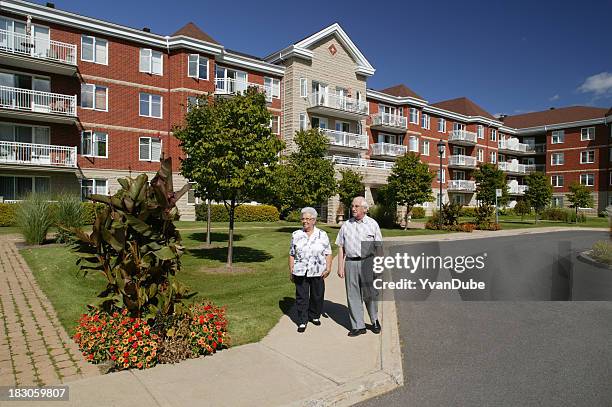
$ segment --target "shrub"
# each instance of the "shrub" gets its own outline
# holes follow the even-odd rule
[[[513,209],[513,213],[518,216],[521,216],[521,219],[523,219],[525,215],[529,215],[531,212],[531,207],[527,201],[525,200],[518,200],[516,204]]]
[[[280,217],[278,210],[276,207],[269,205],[241,205],[236,208],[235,217],[235,222],[271,222],[278,221]],[[211,222],[229,222],[229,213],[223,204],[213,204],[211,207]],[[207,221],[207,208],[206,204],[201,204],[196,206],[196,220],[201,221]]]
[[[442,209],[442,224],[450,226],[451,225],[459,225],[459,218],[461,215],[462,205],[454,202],[443,204]]]
[[[605,264],[612,265],[612,241],[603,241],[603,240],[595,243],[592,248],[591,255],[593,258]]]
[[[58,229],[58,233],[56,239],[58,243],[65,243],[69,241],[71,234],[67,229],[70,228],[80,228],[83,224],[83,204],[79,196],[71,194],[61,194],[56,198],[55,209],[55,213],[56,225]]]
[[[576,217],[578,220],[578,222],[586,222],[586,217],[583,213],[579,213],[577,217],[575,211],[568,208],[557,208],[552,207],[542,210],[542,219],[556,221],[560,221],[568,223],[576,222]]]
[[[25,241],[29,244],[42,244],[46,238],[48,231],[55,222],[54,212],[49,197],[43,194],[29,194],[26,199],[19,204],[16,213],[17,224],[20,228]]]
[[[82,202],[82,212],[83,224],[90,225],[94,223],[96,217],[96,213],[104,209],[105,205],[101,203],[93,202]]]
[[[466,217],[476,217],[476,208],[474,207],[463,207],[461,210],[461,216]]]
[[[495,209],[492,205],[484,205],[484,204],[477,207],[475,211],[475,219],[477,227],[480,225],[488,226],[491,222],[491,217],[493,216]]]
[[[421,219],[425,218],[425,209],[422,207],[413,207],[411,212],[412,216],[412,219]]]
[[[6,203],[0,203],[0,227],[12,226],[16,225],[16,215],[18,204]]]
[[[368,212],[368,216],[369,216],[376,220],[380,227],[385,228],[392,228],[396,226],[396,212],[395,208],[387,207],[381,204],[377,204],[369,208]]]
[[[291,222],[300,222],[301,218],[301,214],[300,210],[293,210],[289,212],[286,218],[286,221]]]
[[[500,230],[502,229],[500,224],[498,223],[492,222],[489,222],[485,223],[481,223],[476,225],[475,228],[478,230],[486,230],[495,231]]]
[[[472,223],[465,223],[449,225],[439,224],[437,215],[433,217],[426,223],[425,228],[432,230],[439,230],[454,231],[471,233],[475,229],[475,225]]]

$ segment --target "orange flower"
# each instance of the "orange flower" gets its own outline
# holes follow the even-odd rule
[[[135,363],[135,361],[136,363],[138,359],[137,356],[132,356],[131,361]]]
[[[124,368],[128,368],[129,366],[129,364],[128,363],[124,363],[123,366]]]
[[[196,333],[192,331],[191,333],[191,337],[195,337],[196,335]]]

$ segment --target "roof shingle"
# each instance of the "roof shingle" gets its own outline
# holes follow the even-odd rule
[[[438,102],[430,105],[432,106],[464,115],[469,116],[480,116],[491,119],[496,120],[496,118],[479,106],[469,99],[465,97],[462,97],[454,99]]]
[[[219,43],[203,31],[196,25],[191,21],[174,33],[173,36],[177,36],[181,35],[196,39],[215,44],[219,44]]]
[[[403,84],[399,84],[385,89],[379,90],[379,92],[398,97],[410,97],[422,100],[425,100],[421,96],[417,94],[412,90]]]
[[[547,125],[572,122],[606,117],[607,108],[601,108],[585,106],[571,106],[569,107],[557,108],[544,111],[527,113],[518,115],[508,116],[503,119],[504,124],[510,127],[517,128],[526,128]]]

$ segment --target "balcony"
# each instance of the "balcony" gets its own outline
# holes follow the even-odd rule
[[[7,164],[10,165],[17,165],[37,167],[43,167],[77,169],[77,147],[63,146],[40,144],[0,141],[0,166]]]
[[[528,186],[526,185],[521,185],[516,181],[511,181],[506,185],[508,185],[508,189],[509,195],[515,195],[522,196],[528,188]]]
[[[477,168],[477,162],[476,157],[469,156],[463,155],[451,155],[449,158],[448,165],[449,167],[470,168]]]
[[[360,120],[369,114],[369,107],[366,101],[356,99],[334,94],[321,93],[315,92],[310,95],[308,99],[309,103],[308,111],[311,113],[325,115],[352,120]]]
[[[21,118],[31,120],[51,122],[74,122],[76,119],[76,95],[72,96],[12,87],[0,86],[0,115],[4,117]]]
[[[546,143],[536,143],[533,148],[533,154],[538,154],[538,155],[547,153],[546,152]]]
[[[449,134],[448,142],[453,144],[471,146],[477,144],[477,133],[467,131],[463,130],[452,130]]]
[[[380,112],[371,116],[372,121],[371,128],[373,129],[397,133],[405,133],[407,128],[407,118],[402,116],[387,114],[389,113]]]
[[[535,171],[536,170],[536,166],[532,164],[520,164],[515,160],[509,162],[498,162],[498,168],[505,172],[510,174],[521,175],[525,175]]]
[[[381,142],[375,143],[371,145],[371,155],[374,156],[398,157],[404,156],[407,152],[407,146],[403,145],[394,144],[390,143]]]
[[[389,170],[393,167],[393,162],[377,160],[373,160],[342,156],[333,155],[335,156],[328,156],[327,159],[331,160],[334,164],[338,165],[355,167],[372,168],[376,168],[380,169]]]
[[[512,155],[516,155],[535,154],[535,149],[533,145],[521,143],[515,138],[511,138],[504,140],[500,140],[498,143],[499,152]]]
[[[368,150],[368,136],[366,135],[357,134],[339,131],[326,129],[321,129],[322,132],[329,138],[331,146],[339,147],[343,147],[349,149],[355,149]]]
[[[458,192],[471,193],[475,192],[476,188],[475,181],[463,180],[452,180],[448,182],[447,190],[450,192]]]
[[[43,38],[0,29],[0,53],[5,64],[22,69],[29,69],[66,75],[73,75],[77,70],[77,49],[76,45],[51,40],[47,38]]]
[[[215,95],[230,96],[244,93],[249,88],[253,87],[265,94],[267,103],[272,101],[272,88],[261,84],[251,83],[246,81],[230,78],[215,78]]]

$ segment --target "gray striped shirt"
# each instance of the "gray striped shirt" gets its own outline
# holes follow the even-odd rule
[[[378,223],[373,219],[366,215],[359,222],[353,217],[343,224],[338,234],[335,242],[337,246],[343,247],[347,257],[364,257],[373,254],[374,246],[378,246],[382,244],[382,235]],[[362,243],[370,241],[370,245],[364,245],[368,253],[362,253]]]

